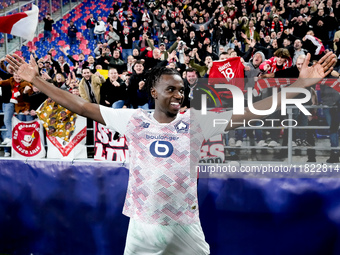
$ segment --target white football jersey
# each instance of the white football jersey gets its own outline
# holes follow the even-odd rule
[[[130,159],[129,160],[130,170],[127,194],[122,214],[149,224],[173,225],[178,224],[190,224],[199,222],[197,192],[197,179],[190,176],[190,170],[198,164],[201,144],[206,139],[224,131],[226,124],[215,128],[206,128],[212,123],[212,119],[217,116],[221,120],[221,116],[228,120],[231,116],[231,111],[220,114],[213,113],[203,117],[198,114],[190,114],[190,110],[183,114],[178,114],[177,118],[170,123],[159,123],[148,111],[140,110],[114,109],[100,106],[102,115],[107,127],[125,135],[128,142]],[[201,116],[197,120],[193,115]]]

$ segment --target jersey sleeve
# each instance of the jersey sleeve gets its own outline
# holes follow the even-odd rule
[[[220,113],[212,112],[207,112],[207,115],[203,115],[199,112],[201,111],[193,110],[194,112],[195,120],[200,126],[202,130],[204,139],[207,140],[212,137],[220,134],[224,133],[230,120],[232,116],[232,111],[228,111]]]
[[[121,135],[125,134],[127,129],[127,125],[132,115],[135,111],[134,109],[115,109],[107,107],[100,105],[100,111],[103,118],[105,122],[105,127],[120,133]]]

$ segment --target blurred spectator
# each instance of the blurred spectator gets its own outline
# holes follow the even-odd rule
[[[77,34],[78,30],[74,24],[74,22],[72,21],[70,21],[70,24],[68,28],[68,35],[70,40],[70,44],[71,46],[77,44]]]
[[[24,101],[29,103],[30,105],[29,112],[32,117],[36,118],[36,111],[41,105],[48,97],[43,93],[39,91],[37,87],[33,86],[32,87],[32,88],[30,86],[26,86],[23,92],[23,97]],[[32,90],[34,91],[32,93],[31,89]]]
[[[303,55],[307,55],[308,52],[304,49],[302,47],[302,43],[300,39],[296,39],[294,42],[294,52],[292,61],[292,65],[296,65],[297,60],[299,57],[299,56]]]
[[[279,19],[279,15],[275,14],[273,16],[273,20],[271,26],[271,31],[273,31],[277,33],[279,32],[283,32],[283,24]]]
[[[57,73],[54,77],[52,81],[52,82],[55,86],[64,90],[68,90],[68,87],[66,83],[66,80],[63,74],[59,73]]]
[[[339,134],[340,112],[340,94],[334,91],[331,87],[325,86],[320,86],[321,98],[321,102],[323,106],[327,107],[322,109],[325,116],[326,121],[329,126],[329,132],[330,132],[329,136],[331,147],[339,147]],[[330,153],[330,158],[325,162],[330,163],[339,163],[339,149],[332,149]]]
[[[97,39],[97,43],[104,43],[105,41],[104,39],[104,35],[106,31],[106,25],[105,23],[99,15],[97,22],[95,22],[94,34],[96,35]]]
[[[113,56],[111,57],[109,57],[108,66],[111,68],[116,68],[118,71],[118,73],[122,73],[126,66],[125,62],[120,58],[120,51],[117,49],[116,48],[113,52]]]
[[[266,60],[264,55],[261,51],[257,51],[250,60],[246,63],[245,64],[245,91],[249,88],[254,88],[255,84],[255,80],[261,72],[259,68],[260,65]],[[246,133],[249,138],[251,147],[255,145],[255,138],[257,142],[257,146],[263,147],[268,145],[264,140],[263,134],[263,130],[259,129],[254,129],[256,130],[246,130]],[[238,129],[240,130],[237,130],[238,134],[237,135],[241,142],[243,141],[242,130]],[[253,102],[257,102],[262,98],[253,96]],[[246,91],[245,98],[245,105],[248,105],[247,100],[248,91],[247,93]],[[257,124],[260,125],[259,121]],[[254,134],[255,132],[255,136],[254,138]]]
[[[80,96],[79,87],[74,87],[71,92],[71,93],[75,95]]]
[[[112,26],[113,21],[116,16],[114,9],[111,9],[109,14],[107,18],[107,23]]]
[[[194,49],[191,54],[190,66],[196,70],[197,70],[200,75],[200,77],[205,77],[205,75],[209,75],[209,73],[213,63],[212,57],[210,56],[206,56],[204,60],[204,65],[200,65],[196,63],[195,62],[195,56],[196,58],[196,59],[200,60],[198,57],[197,49]]]
[[[94,40],[94,30],[97,22],[94,18],[92,13],[91,12],[90,17],[86,22],[86,26],[88,30],[90,36],[90,40]]]
[[[131,108],[137,109],[135,108],[149,109],[149,101],[148,94],[144,87],[147,76],[144,70],[144,66],[142,61],[136,61],[133,68],[134,71],[129,80],[129,83],[127,91],[128,95],[128,100],[127,105]]]
[[[159,45],[160,55],[160,59],[163,60],[167,59],[168,58],[168,54],[174,51],[176,48],[181,38],[179,37],[178,37],[176,42],[172,44],[172,46],[168,49],[166,49],[165,43],[160,43]],[[147,41],[147,43],[149,47],[153,50],[156,48],[151,42],[148,38]]]
[[[43,18],[44,24],[44,40],[51,42],[52,36],[52,25],[54,22],[54,20],[52,18],[50,13],[46,13],[48,14]]]
[[[120,39],[119,35],[115,32],[113,27],[111,26],[113,25],[109,25],[109,32],[107,38],[107,43],[109,46],[114,43],[115,43],[120,40]],[[111,50],[111,47],[110,48]]]
[[[101,85],[105,82],[105,78],[99,73],[97,71],[94,75],[87,66],[82,71],[83,78],[80,82],[79,84],[79,88],[80,96],[89,102],[99,104],[100,100],[100,89]]]
[[[267,60],[261,64],[259,68],[260,68],[261,71],[269,73],[273,73],[279,70],[282,70],[287,68],[291,66],[292,61],[288,50],[283,48],[279,48],[281,49],[276,50],[273,57],[268,60]]]
[[[198,81],[198,73],[195,69],[191,68],[187,68],[189,69],[186,69],[186,77],[184,80],[184,84],[185,88],[184,93],[184,99],[180,112],[185,112],[189,107],[190,109],[190,102],[194,97],[194,91],[197,85]]]
[[[117,69],[113,68],[111,68],[108,73],[108,77],[104,83],[103,83],[101,88],[100,91],[100,104],[109,107],[116,108],[114,109],[121,108],[126,108],[126,104],[125,102],[127,98],[127,89],[125,83],[118,75]]]
[[[120,38],[120,42],[122,50],[122,57],[123,61],[127,61],[127,57],[130,55],[132,55],[132,51],[133,45],[132,47],[133,42],[132,38],[133,36],[130,32],[129,27],[125,26],[122,31],[119,31],[113,28],[113,30],[117,33]]]
[[[85,60],[85,55],[82,53],[81,52],[78,56],[78,60],[74,59],[71,55],[68,54],[66,49],[62,49],[63,53],[67,56],[68,59],[70,59],[74,67],[74,72],[75,70],[76,77],[81,78],[82,76],[82,69],[88,66],[89,65],[88,61]]]
[[[163,61],[159,58],[161,58],[161,53],[159,49],[158,48],[154,48],[154,50],[151,50],[151,47],[147,47],[141,54],[141,58],[145,59],[144,66],[147,71],[157,66],[157,67],[166,66],[167,64],[167,59],[163,60]],[[148,57],[148,52],[152,52],[152,57]]]
[[[136,60],[132,55],[129,55],[127,58],[127,65],[126,63],[127,71],[128,73],[132,73],[133,71],[133,66]]]

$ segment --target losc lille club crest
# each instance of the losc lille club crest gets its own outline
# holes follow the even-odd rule
[[[36,156],[42,150],[39,131],[40,131],[40,125],[37,121],[32,123],[21,123],[17,124],[13,129],[12,142],[13,151],[14,150],[19,154],[23,156],[30,157]]]

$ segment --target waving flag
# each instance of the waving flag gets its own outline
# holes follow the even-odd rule
[[[39,9],[36,5],[32,4],[32,10],[19,13],[0,17],[0,32],[10,34],[21,37],[30,41],[33,40],[34,36],[38,23],[38,19]]]

